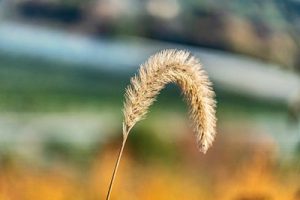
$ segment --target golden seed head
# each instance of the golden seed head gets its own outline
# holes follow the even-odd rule
[[[130,129],[139,121],[145,117],[150,106],[152,105],[160,91],[169,83],[175,83],[180,87],[190,109],[190,117],[194,127],[199,148],[201,152],[205,153],[212,143],[216,134],[216,122],[215,111],[216,103],[214,99],[215,95],[212,89],[212,85],[206,73],[202,68],[199,60],[186,51],[173,50],[171,49],[162,51],[150,57],[145,63],[141,65],[138,75],[135,75],[131,80],[131,84],[127,87],[125,95],[123,131],[124,137],[127,137]]]

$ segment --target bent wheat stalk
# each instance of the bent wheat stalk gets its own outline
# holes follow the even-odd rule
[[[123,111],[124,115],[123,128],[123,141],[114,170],[108,191],[106,200],[109,200],[114,181],[129,132],[138,121],[144,119],[149,108],[152,105],[160,91],[169,83],[175,83],[180,87],[185,97],[190,109],[190,117],[193,124],[199,149],[201,152],[206,153],[207,149],[212,145],[216,132],[216,122],[215,111],[216,103],[214,99],[215,94],[212,89],[212,85],[198,60],[188,52],[175,50],[164,50],[152,56],[141,66],[138,74],[131,79],[131,84],[126,88],[124,107]]]

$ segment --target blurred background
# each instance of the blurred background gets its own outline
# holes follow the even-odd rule
[[[104,199],[122,137],[122,109],[123,95],[130,78],[146,58],[159,50],[173,48],[189,50],[200,59],[213,82],[217,97],[218,134],[213,147],[204,156],[198,152],[187,114],[187,107],[178,88],[169,84],[151,108],[147,119],[137,124],[130,135],[111,199],[128,200],[175,200],[179,199],[200,200],[300,200],[300,0],[294,0],[209,0],[84,0],[0,0],[0,200],[91,200]]]

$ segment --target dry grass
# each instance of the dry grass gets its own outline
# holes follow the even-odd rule
[[[233,155],[225,155],[220,152],[218,152],[213,160],[221,160],[217,163],[210,162],[207,158],[212,155],[205,156],[204,161],[220,166],[224,167],[229,170],[220,172],[215,168],[202,168],[198,165],[184,165],[176,169],[153,162],[148,164],[147,166],[138,164],[134,157],[128,151],[120,170],[120,181],[116,181],[114,192],[111,199],[118,200],[179,200],[183,199],[194,200],[299,200],[299,193],[300,189],[299,180],[299,173],[297,169],[286,171],[279,170],[265,163],[267,158],[261,157],[247,157],[238,170],[231,169],[232,163],[225,162],[221,157],[227,157]],[[5,169],[1,167],[0,178],[0,200],[88,200],[105,199],[106,186],[110,178],[110,173],[116,152],[114,147],[110,147],[98,155],[88,170],[88,173],[78,172],[71,167],[52,168],[46,171],[33,167],[28,168],[23,165],[19,165]],[[193,158],[189,162],[194,163]]]
[[[160,91],[169,83],[174,83],[179,85],[190,107],[190,117],[193,122],[196,135],[200,150],[205,153],[212,144],[215,134],[216,121],[215,114],[215,108],[214,93],[211,88],[211,83],[206,74],[202,69],[199,61],[188,52],[184,51],[170,50],[166,50],[156,54],[148,59],[146,63],[142,65],[137,76],[135,76],[131,79],[131,83],[126,90],[124,108],[124,136],[126,139],[130,130],[138,121],[144,118],[150,106],[152,105]]]
[[[169,83],[175,83],[180,87],[190,107],[190,117],[193,123],[199,148],[201,152],[205,153],[212,144],[216,133],[215,129],[216,125],[215,108],[216,104],[214,98],[215,95],[211,87],[211,83],[201,66],[200,62],[188,52],[175,50],[164,50],[152,56],[141,66],[138,74],[131,79],[131,83],[126,90],[124,108],[123,137],[123,143],[116,163],[106,199],[109,200],[112,187],[126,141],[130,131],[136,123],[144,118],[150,106],[152,105],[160,91]]]

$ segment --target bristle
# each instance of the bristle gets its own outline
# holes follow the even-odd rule
[[[199,60],[186,51],[171,50],[162,51],[150,57],[140,68],[138,75],[133,77],[131,80],[131,84],[127,87],[125,95],[124,111],[124,137],[127,137],[131,128],[139,121],[146,117],[149,107],[152,105],[160,91],[169,83],[175,83],[180,87],[190,108],[190,117],[194,127],[199,148],[201,152],[205,153],[212,144],[216,133],[216,122],[215,111],[216,103],[214,99],[215,95],[212,89],[211,84],[206,73],[201,66]]]

